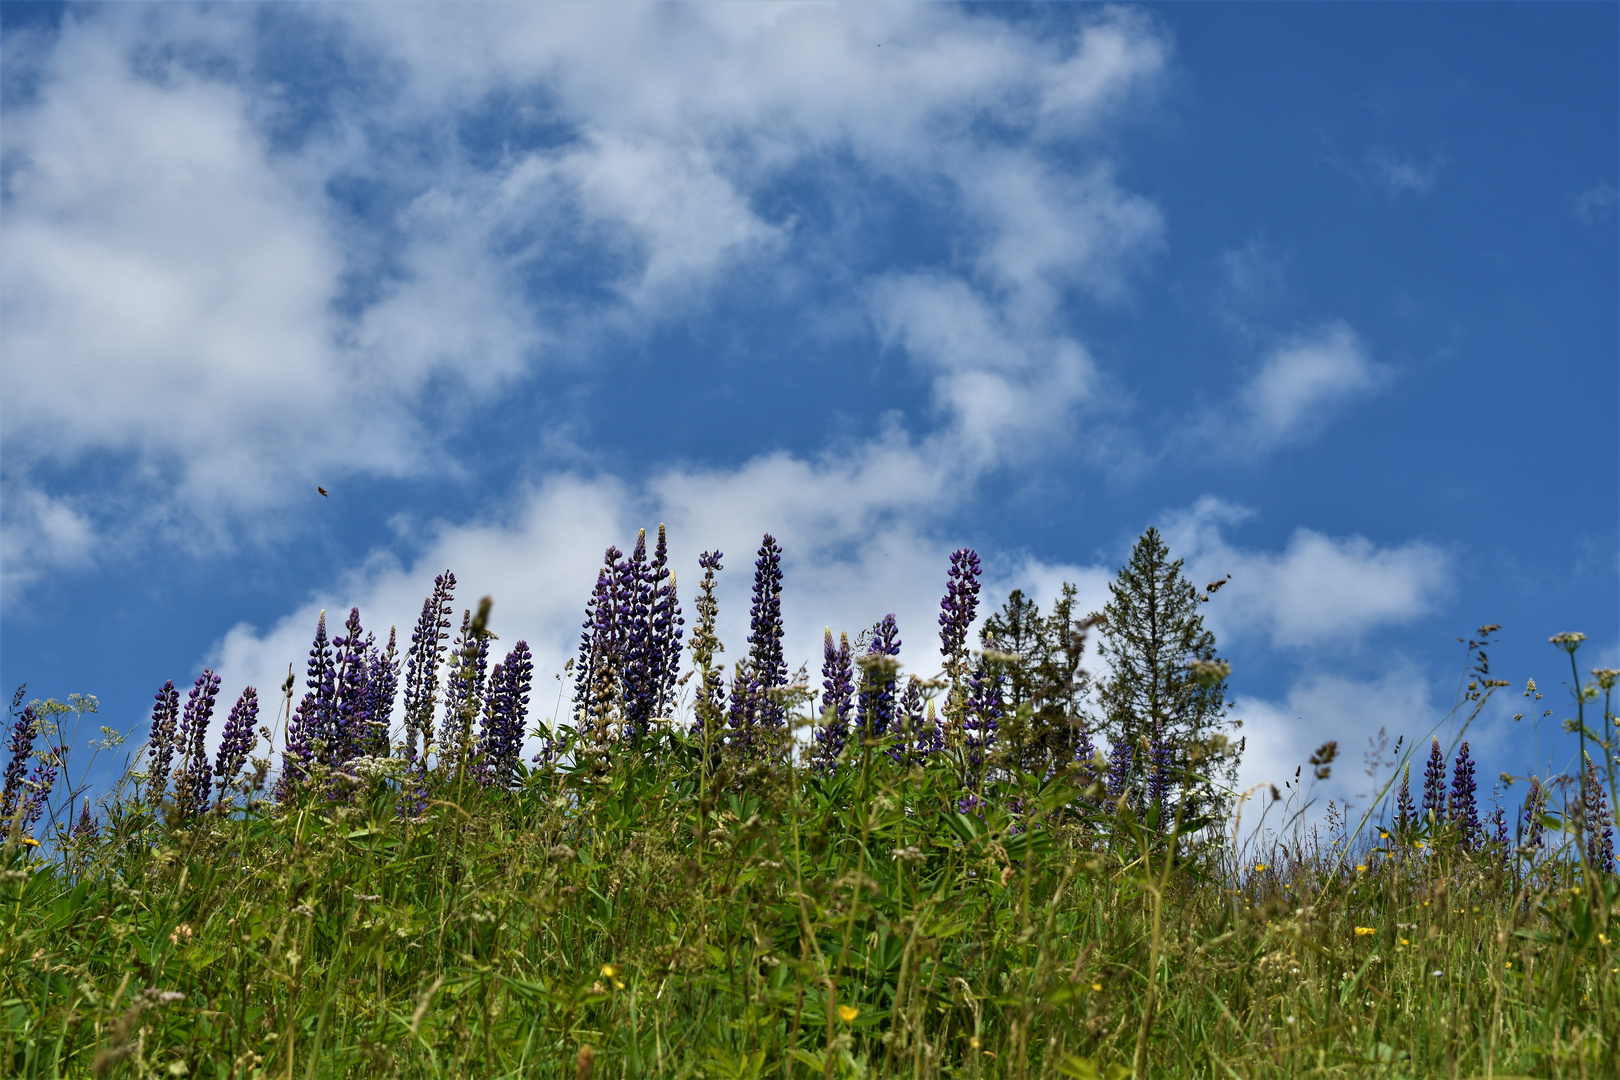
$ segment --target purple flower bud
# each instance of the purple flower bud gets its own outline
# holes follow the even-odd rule
[[[872,664],[863,672],[862,687],[859,697],[858,725],[863,736],[867,738],[880,738],[887,734],[894,722],[896,676],[892,668],[887,670]],[[874,627],[873,636],[867,651],[869,657],[893,657],[899,654],[901,643],[894,615],[889,613]]]
[[[464,610],[462,625],[453,647],[453,658],[446,684],[444,733],[441,759],[454,763],[474,748],[467,743],[471,737],[470,722],[483,702],[490,637],[473,633],[471,610]]]
[[[227,791],[236,780],[256,739],[255,731],[259,706],[256,689],[250,686],[245,688],[226,719],[214,766],[214,775],[221,802],[225,799]]]
[[[1426,816],[1432,815],[1435,825],[1445,821],[1446,785],[1446,768],[1443,753],[1437,739],[1433,739],[1431,749],[1431,754],[1425,771],[1422,807]]]
[[[179,725],[178,744],[184,756],[181,772],[176,781],[176,803],[180,813],[188,816],[203,813],[209,806],[212,771],[207,758],[206,736],[220,687],[220,678],[206,668],[191,690]]]
[[[331,728],[328,762],[338,768],[363,753],[368,734],[370,694],[367,687],[368,649],[356,606],[351,611],[346,621],[344,634],[333,639],[334,654]]]
[[[970,627],[976,615],[980,585],[981,566],[978,555],[970,549],[962,548],[952,554],[946,594],[941,602],[941,613],[939,617],[941,646],[947,672],[954,677],[960,676],[966,669],[968,655],[967,644]]]
[[[1162,726],[1155,724],[1150,746],[1150,762],[1147,793],[1148,807],[1161,807],[1160,822],[1161,829],[1168,810],[1167,799],[1170,791],[1173,768],[1172,749],[1164,734]]]
[[[479,777],[484,783],[501,788],[508,788],[515,778],[518,761],[523,743],[533,668],[532,657],[526,642],[520,640],[501,663],[497,664],[490,676],[479,740]]]
[[[827,628],[824,633],[822,721],[815,731],[816,745],[813,756],[813,765],[818,771],[830,773],[834,771],[846,745],[854,696],[852,658],[847,634],[840,634],[840,643],[835,647],[831,630]]]
[[[22,786],[27,792],[22,805],[21,830],[26,836],[41,819],[56,781],[62,758],[62,748],[47,746],[46,751],[38,756],[36,765]]]
[[[151,759],[146,787],[149,803],[156,807],[166,793],[174,749],[174,743],[179,712],[178,692],[171,679],[156,694],[149,731],[149,754]]]
[[[433,742],[433,717],[438,691],[438,669],[449,638],[456,580],[449,570],[435,579],[434,588],[424,601],[420,616],[412,635],[411,646],[406,663],[405,715],[407,760],[416,761],[420,742],[420,753],[425,757]],[[391,707],[392,693],[387,697]]]
[[[82,805],[81,814],[72,831],[72,836],[74,840],[82,842],[93,842],[99,838],[99,827],[91,813],[89,801],[87,797]]]
[[[963,735],[970,765],[976,769],[982,765],[995,742],[1002,710],[1003,689],[1007,680],[1005,675],[993,675],[982,667],[971,676],[968,687]]]
[[[1110,800],[1116,801],[1126,796],[1129,790],[1134,761],[1134,749],[1127,740],[1121,739],[1113,744],[1110,754],[1108,775],[1106,785],[1106,794]]]
[[[1462,741],[1453,766],[1453,776],[1447,815],[1450,822],[1457,828],[1464,848],[1470,850],[1478,846],[1482,829],[1477,810],[1476,799],[1475,766],[1470,757],[1468,741]]]
[[[756,561],[756,569],[750,613],[750,628],[748,661],[754,697],[751,708],[758,724],[774,733],[785,724],[786,707],[767,692],[787,683],[787,667],[783,650],[783,628],[781,606],[783,576],[781,568],[782,549],[768,532],[763,537]]]
[[[20,702],[20,693],[13,705],[14,720],[8,745],[9,759],[4,776],[4,788],[0,795],[0,831],[9,828],[9,820],[16,811],[19,801],[23,795],[29,760],[33,753],[33,745],[38,733],[37,718],[31,706],[18,713],[14,709]]]
[[[1398,793],[1396,808],[1396,823],[1398,831],[1404,832],[1410,828],[1416,819],[1416,812],[1411,798],[1410,787],[1410,761],[1404,765]]]
[[[1594,869],[1610,875],[1615,874],[1614,838],[1611,827],[1612,823],[1606,797],[1592,758],[1588,753],[1586,757],[1583,779],[1582,826],[1588,863]]]
[[[1527,795],[1523,813],[1523,846],[1534,852],[1544,848],[1545,836],[1544,818],[1548,792],[1546,788],[1537,777],[1530,780],[1530,790]]]

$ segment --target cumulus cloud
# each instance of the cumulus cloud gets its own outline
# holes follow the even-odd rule
[[[1266,552],[1240,548],[1227,541],[1222,528],[1239,524],[1250,512],[1209,497],[1166,521],[1165,534],[1173,552],[1186,559],[1190,572],[1201,582],[1232,574],[1232,581],[1206,611],[1206,618],[1224,633],[1265,635],[1278,648],[1354,645],[1378,627],[1407,623],[1428,613],[1449,589],[1452,577],[1451,560],[1444,550],[1421,540],[1384,548],[1361,536],[1334,538],[1306,528],[1297,528],[1282,552]]]
[[[1330,797],[1341,806],[1352,805],[1358,819],[1391,776],[1387,768],[1368,775],[1368,753],[1378,746],[1381,730],[1387,737],[1386,747],[1392,750],[1397,739],[1405,735],[1405,749],[1431,729],[1440,718],[1428,681],[1417,667],[1399,661],[1377,678],[1363,679],[1332,672],[1314,671],[1297,680],[1281,701],[1240,695],[1234,700],[1232,714],[1244,722],[1239,734],[1247,741],[1239,770],[1238,791],[1246,791],[1257,785],[1275,785],[1287,796],[1303,791],[1285,813],[1301,809],[1307,796],[1319,800],[1307,820],[1319,820]],[[1339,756],[1326,783],[1314,782],[1308,759],[1317,748],[1331,739],[1339,744]],[[1268,793],[1244,803],[1245,833],[1255,828],[1270,799]],[[1265,827],[1275,829],[1286,821],[1281,805],[1266,812]]]
[[[1229,455],[1253,455],[1267,452],[1320,430],[1324,420],[1345,403],[1385,386],[1390,376],[1386,368],[1369,358],[1355,333],[1343,322],[1332,322],[1314,331],[1288,338],[1271,351],[1220,414],[1208,415],[1195,430],[1195,437]]]
[[[937,605],[943,592],[951,546],[917,521],[921,504],[943,509],[951,501],[946,472],[915,447],[895,441],[855,456],[829,456],[812,463],[782,455],[755,460],[736,470],[669,470],[639,488],[610,477],[555,476],[523,491],[505,514],[476,521],[436,524],[426,550],[408,567],[383,552],[267,629],[240,624],[225,635],[210,657],[229,687],[280,685],[291,661],[299,678],[318,612],[325,608],[330,620],[356,605],[369,629],[397,626],[405,642],[435,574],[447,568],[458,574],[460,605],[471,607],[482,594],[495,598],[492,626],[503,650],[524,637],[536,655],[535,715],[552,716],[558,686],[551,680],[575,649],[584,607],[608,542],[627,549],[639,529],[667,522],[681,596],[689,619],[697,581],[697,554],[708,548],[727,553],[721,581],[721,629],[729,663],[745,652],[754,558],[764,532],[772,531],[785,549],[787,655],[817,668],[823,627],[854,634],[891,612],[899,619],[907,668],[929,675],[938,670]],[[1019,579],[1019,570],[1002,569],[1002,580]]]
[[[759,265],[782,267],[831,237],[804,237],[804,222],[763,212],[759,196],[790,176],[836,176],[842,189],[891,183],[961,222],[953,263],[928,272],[969,288],[978,314],[957,321],[963,340],[924,339],[899,310],[873,313],[904,347],[915,341],[944,413],[986,455],[1000,454],[1010,407],[1038,399],[1049,427],[1090,391],[1090,358],[1053,320],[1053,303],[1068,289],[1117,300],[1127,271],[1160,242],[1163,224],[1151,203],[1120,189],[1100,151],[1078,171],[1052,157],[1158,84],[1170,46],[1149,18],[1111,8],[1082,20],[1072,38],[1048,40],[1016,24],[947,7],[620,7],[609,20],[594,5],[417,6],[402,12],[359,7],[280,10],[273,16],[322,39],[372,81],[323,96],[316,125],[289,138],[299,119],[255,44],[260,24],[231,9],[74,10],[35,67],[32,92],[9,107],[3,145],[9,163],[1,279],[6,461],[69,466],[96,453],[124,466],[87,528],[145,533],[153,517],[201,521],[185,535],[229,542],[236,521],[278,504],[310,481],[348,474],[403,477],[445,467],[457,426],[441,406],[487,399],[522,376],[559,380],[546,358],[677,318],[725,276]],[[506,101],[552,134],[477,158],[459,138],[484,110]],[[356,185],[378,193],[362,214],[336,193]],[[1012,345],[1012,359],[973,348],[987,335]],[[90,495],[70,482],[48,498]]]
[[[20,478],[7,478],[3,487],[3,513],[0,517],[0,595],[9,600],[18,596],[42,574],[59,569],[78,569],[90,564],[94,538],[89,518],[68,500],[52,497]]]

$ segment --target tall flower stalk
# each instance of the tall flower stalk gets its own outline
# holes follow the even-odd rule
[[[1444,754],[1437,739],[1433,739],[1431,747],[1431,753],[1425,770],[1422,807],[1427,821],[1434,825],[1442,824],[1445,820],[1446,804],[1446,768]]]
[[[824,630],[823,687],[821,706],[821,721],[814,733],[815,745],[811,762],[818,771],[828,773],[835,771],[846,746],[854,697],[852,657],[847,634],[840,634],[839,644],[835,645],[831,629]]]
[[[147,770],[146,791],[149,804],[155,807],[160,803],[166,793],[175,746],[174,742],[179,714],[179,698],[177,689],[171,679],[156,693],[149,730],[148,751],[150,762]]]
[[[424,600],[420,616],[412,634],[411,645],[406,661],[404,706],[405,716],[406,761],[415,762],[420,754],[425,760],[434,742],[433,716],[437,700],[440,664],[449,640],[456,582],[455,575],[448,570],[436,578],[431,593]]]

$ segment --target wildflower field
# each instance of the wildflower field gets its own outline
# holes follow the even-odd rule
[[[322,616],[300,691],[242,689],[215,740],[208,733],[222,686],[206,671],[186,696],[170,682],[157,693],[147,739],[118,788],[94,799],[70,781],[74,720],[94,712],[94,699],[12,704],[0,921],[0,1072],[15,1077],[1059,1077],[1596,1077],[1620,1074],[1620,954],[1613,945],[1614,670],[1579,671],[1580,634],[1559,634],[1578,691],[1569,711],[1584,765],[1573,776],[1521,778],[1518,808],[1482,815],[1466,727],[1498,690],[1478,633],[1448,746],[1424,732],[1403,733],[1378,762],[1383,795],[1368,816],[1318,815],[1309,794],[1340,756],[1330,741],[1292,776],[1248,793],[1231,786],[1242,744],[1223,697],[1230,672],[1197,614],[1222,583],[1194,588],[1151,530],[1122,569],[1107,610],[1081,618],[1069,589],[1046,615],[1016,592],[969,642],[979,611],[979,559],[966,549],[952,557],[938,627],[943,672],[906,673],[901,630],[891,616],[854,637],[828,629],[819,677],[790,673],[782,648],[780,547],[767,535],[757,555],[748,642],[728,671],[716,629],[720,553],[705,553],[690,626],[685,621],[660,535],[606,553],[559,716],[532,710],[533,660],[520,640],[493,664],[489,600],[457,613],[453,574],[436,580],[407,646],[366,633],[355,610],[332,637]],[[1109,662],[1094,682],[1080,661],[1090,639]]]

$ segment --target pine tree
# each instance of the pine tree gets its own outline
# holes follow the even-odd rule
[[[1076,747],[1085,742],[1085,702],[1089,689],[1089,676],[1082,666],[1088,631],[1095,620],[1074,618],[1077,589],[1066,582],[1049,616],[1042,616],[1037,603],[1014,589],[1000,611],[987,617],[981,631],[987,672],[1005,677],[1004,717],[1000,725],[1002,754],[1007,763],[1035,772],[1074,760]]]
[[[1231,788],[1242,746],[1228,741],[1225,731],[1241,723],[1227,720],[1224,666],[1217,661],[1215,636],[1204,625],[1199,609],[1219,584],[1202,593],[1182,575],[1182,560],[1171,560],[1168,548],[1155,528],[1149,528],[1138,540],[1127,563],[1110,586],[1111,598],[1105,608],[1099,653],[1109,658],[1112,672],[1098,687],[1103,729],[1113,746],[1131,746],[1137,764],[1126,782],[1134,804],[1145,805],[1149,745],[1157,731],[1169,748],[1172,774],[1181,793],[1183,819],[1220,814],[1226,801],[1222,792]]]

